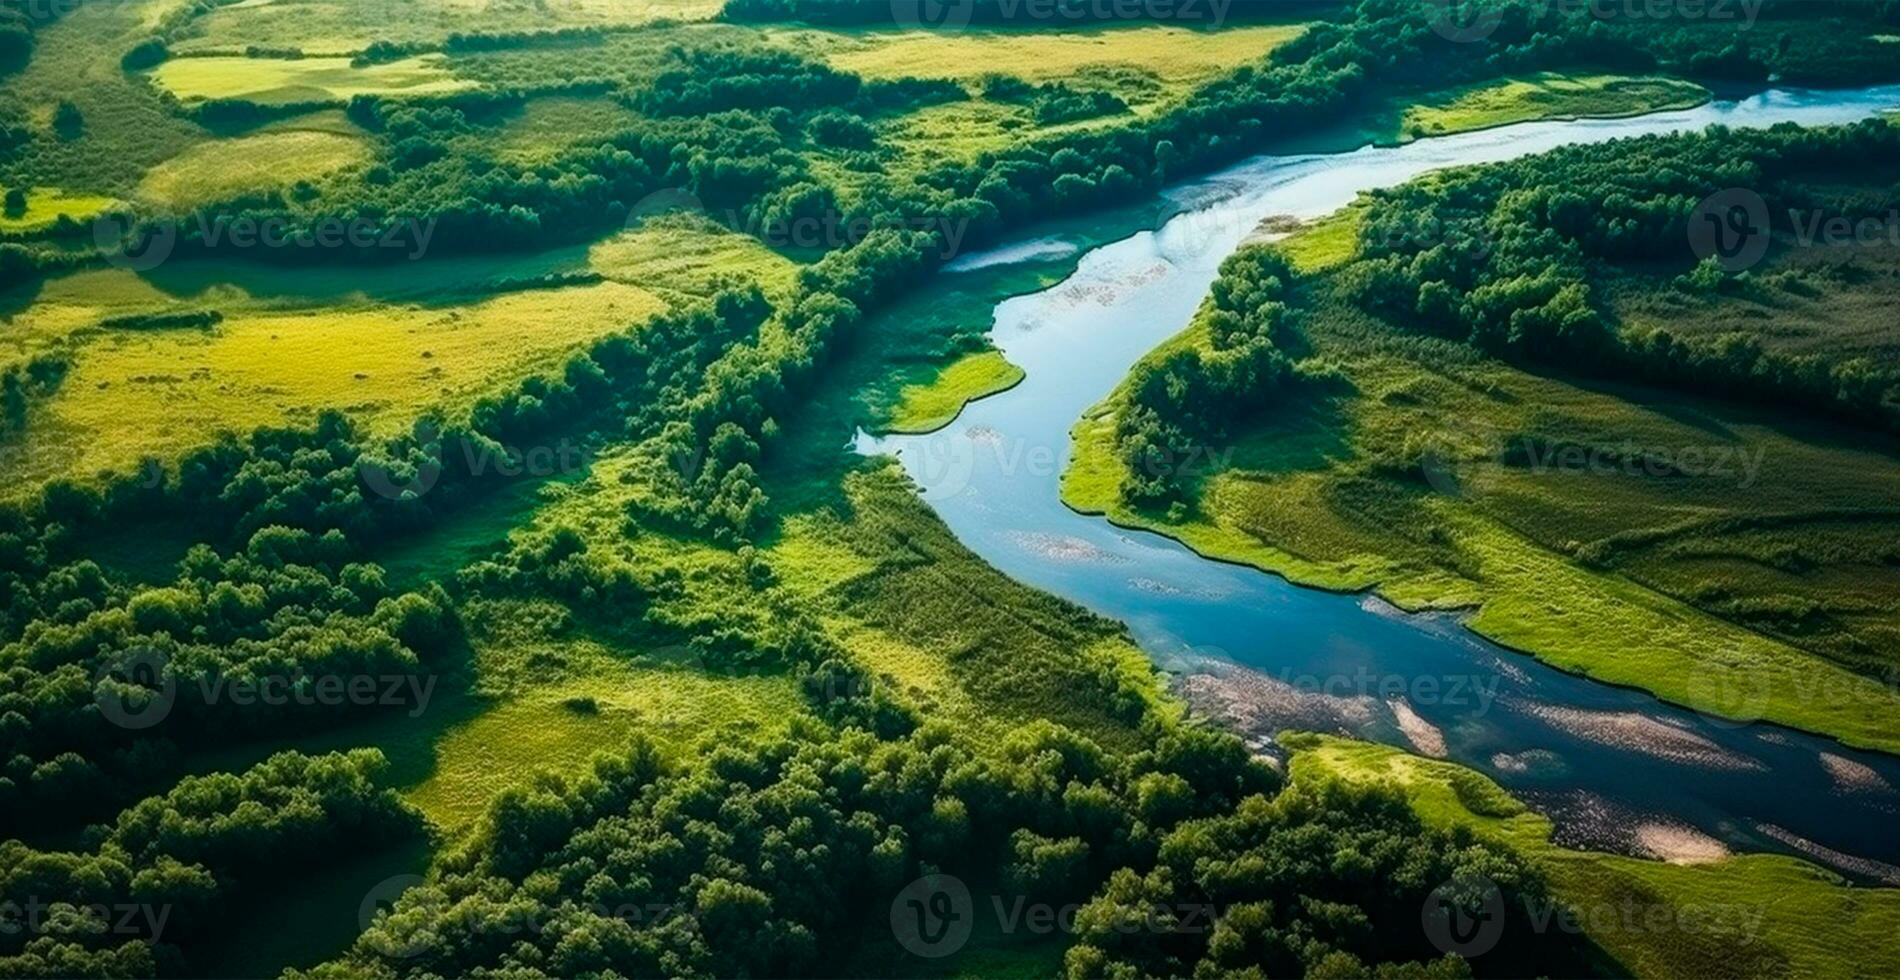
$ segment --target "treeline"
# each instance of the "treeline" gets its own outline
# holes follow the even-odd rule
[[[1195,463],[1210,444],[1223,438],[1233,425],[1270,406],[1280,388],[1296,379],[1298,371],[1284,347],[1299,334],[1299,311],[1293,296],[1295,274],[1282,254],[1268,247],[1248,247],[1227,258],[1195,326],[1205,329],[1205,347],[1191,331],[1189,342],[1173,344],[1137,363],[1126,386],[1127,397],[1116,417],[1116,449],[1124,465],[1122,498],[1141,507],[1168,506],[1185,501]]]
[[[132,229],[124,246],[129,253],[162,238],[176,255],[209,254],[245,247],[247,257],[284,262],[388,262],[456,252],[535,249],[587,239],[625,223],[634,204],[661,190],[685,190],[716,213],[730,212],[755,222],[790,195],[814,183],[806,157],[796,151],[797,121],[785,105],[797,103],[817,112],[850,108],[853,116],[964,96],[956,86],[934,83],[862,85],[857,78],[787,54],[714,48],[676,50],[678,67],[663,73],[658,85],[616,96],[657,117],[595,146],[577,148],[535,165],[502,163],[466,149],[504,111],[520,106],[524,92],[478,91],[414,101],[358,96],[346,108],[351,119],[378,136],[385,149],[375,164],[298,195],[269,191],[220,202],[186,215],[157,217]],[[313,238],[326,229],[352,230],[345,243],[323,248],[257,248],[232,230],[264,227],[286,238]],[[273,118],[281,108],[225,99],[196,109],[206,122],[239,127]]]
[[[1043,126],[1128,112],[1128,105],[1113,93],[1100,90],[1081,90],[1059,82],[1032,84],[1012,76],[992,75],[983,79],[983,92],[986,98],[1023,105],[1029,108],[1036,122]]]
[[[607,27],[583,26],[534,31],[450,33],[441,43],[374,41],[351,59],[352,67],[365,67],[398,61],[421,54],[437,51],[456,53],[504,50],[544,45],[581,44],[599,43],[612,33]]]
[[[1823,206],[1800,186],[1805,177],[1837,185],[1862,170],[1871,190],[1845,218],[1885,217],[1894,205],[1886,162],[1900,147],[1900,130],[1877,120],[1848,127],[1809,129],[1783,125],[1767,131],[1712,130],[1564,149],[1519,161],[1463,170],[1374,194],[1359,239],[1361,259],[1341,275],[1359,304],[1400,324],[1468,341],[1495,354],[1566,370],[1590,371],[1684,386],[1723,396],[1805,406],[1873,426],[1900,430],[1900,369],[1864,358],[1847,359],[1776,352],[1745,332],[1713,339],[1678,337],[1665,328],[1623,330],[1602,300],[1602,280],[1625,266],[1653,264],[1723,277],[1718,267],[1697,264],[1690,245],[1690,225],[1702,200],[1730,187],[1758,190],[1779,240],[1792,241],[1789,210]]]
[[[76,4],[51,2],[44,0],[0,0],[0,74],[10,73],[24,67],[30,59],[36,47],[36,31],[54,22],[71,10]]]
[[[494,804],[475,837],[374,922],[345,957],[301,976],[394,978],[502,973],[646,976],[812,976],[909,957],[886,926],[900,891],[924,873],[953,874],[971,886],[971,903],[952,912],[986,917],[1017,902],[1081,907],[1064,971],[1073,977],[1249,974],[1467,976],[1467,965],[1431,946],[1419,924],[1432,889],[1464,876],[1485,875],[1504,893],[1505,944],[1484,959],[1502,974],[1577,973],[1568,944],[1538,936],[1523,917],[1545,894],[1543,882],[1515,856],[1469,837],[1430,829],[1392,792],[1325,785],[1287,789],[1234,738],[1192,728],[1152,731],[1139,749],[1114,753],[1067,729],[1039,721],[982,750],[932,725],[898,740],[811,731],[758,745],[722,746],[688,765],[670,764],[647,742],[599,759],[585,777],[507,792]]]
[[[352,716],[345,710],[314,711],[218,696],[231,683],[302,691],[326,676],[435,676],[427,668],[461,642],[450,599],[438,587],[398,594],[384,585],[381,569],[363,560],[371,546],[436,523],[474,497],[495,491],[520,472],[520,446],[561,429],[585,430],[608,418],[625,418],[636,439],[658,431],[724,350],[758,329],[769,309],[755,289],[724,294],[710,304],[669,312],[576,354],[560,379],[531,378],[510,394],[482,399],[462,426],[423,420],[408,434],[392,440],[367,439],[340,415],[325,414],[312,429],[263,429],[242,441],[229,437],[184,457],[174,473],[154,464],[96,487],[56,481],[34,503],[0,510],[0,757],[0,814],[52,826],[135,791],[134,775],[153,781],[171,770],[179,750],[212,737],[243,737],[289,726],[341,724]],[[152,519],[183,523],[232,556],[199,545],[182,562],[176,581],[151,587],[118,584],[83,555],[86,541]],[[582,583],[603,601],[636,601],[642,589],[664,586],[629,578]],[[114,723],[103,704],[142,717],[153,698],[168,697],[163,726],[147,730]],[[823,655],[785,659],[815,665]]]
[[[849,103],[859,94],[860,78],[787,51],[768,48],[689,48],[674,46],[669,53],[679,66],[662,73],[633,97],[634,107],[657,116],[705,115],[730,110],[756,110],[774,107],[821,108]]]
[[[698,387],[679,401],[665,405],[659,432],[640,447],[640,476],[653,491],[635,500],[636,516],[709,535],[715,540],[738,543],[758,535],[770,526],[769,503],[758,479],[758,462],[780,434],[776,415],[795,407],[865,314],[930,273],[942,255],[938,233],[880,229],[852,248],[836,251],[800,271],[796,294],[761,327],[756,338],[735,345],[707,368]]]
[[[425,833],[421,816],[377,780],[386,763],[379,751],[360,750],[314,757],[281,752],[243,773],[187,777],[165,794],[144,800],[90,833],[83,851],[41,851],[16,840],[0,841],[0,895],[6,896],[7,928],[0,930],[0,977],[142,977],[202,975],[203,965],[192,962],[189,950],[210,940],[234,942],[228,923],[246,895],[269,894],[302,873],[334,865],[342,854],[361,855]]]
[[[1059,0],[1030,7],[1022,0],[972,0],[965,4],[943,4],[943,13],[927,5],[931,0],[727,0],[720,17],[728,21],[762,23],[791,21],[840,26],[866,26],[935,27],[938,19],[952,20],[946,26],[952,29],[970,24],[1056,27],[1082,25],[1097,21],[1126,21],[1131,17],[1163,19],[1170,23],[1217,27],[1226,22],[1250,19],[1326,16],[1348,6],[1350,0],[1247,0],[1229,5],[1183,3],[1166,7],[1115,5],[1086,0]]]
[[[33,402],[50,394],[57,389],[70,367],[70,360],[64,354],[41,354],[23,363],[10,365],[0,372],[0,438],[10,437],[25,427],[28,413]]]
[[[437,587],[400,594],[385,585],[380,567],[347,561],[348,545],[336,532],[321,537],[279,526],[258,530],[241,553],[223,559],[201,544],[184,557],[177,579],[160,587],[115,586],[88,560],[61,567],[35,598],[54,605],[0,652],[0,835],[79,824],[174,774],[182,751],[338,724],[372,710],[421,713],[435,684],[412,683],[460,642],[460,628],[447,596]]]

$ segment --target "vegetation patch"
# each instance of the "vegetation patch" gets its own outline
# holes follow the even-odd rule
[[[358,67],[347,58],[319,57],[292,59],[234,57],[177,58],[166,62],[152,72],[153,81],[187,104],[215,100],[242,100],[264,106],[292,106],[345,102],[357,95],[437,95],[469,89],[475,83],[455,77],[435,55]]]
[[[610,280],[652,291],[663,296],[708,298],[720,289],[748,283],[760,285],[776,296],[790,289],[797,263],[775,252],[753,237],[728,229],[701,215],[676,215],[645,219],[629,230],[594,244],[588,251],[589,268]]]
[[[320,131],[281,131],[201,143],[150,170],[139,185],[135,197],[142,202],[173,213],[186,213],[197,207],[256,192],[290,190],[300,183],[317,181],[337,171],[369,160],[372,151],[361,138]]]
[[[1009,362],[999,350],[971,354],[945,368],[931,384],[906,386],[901,399],[888,424],[888,431],[899,433],[927,433],[943,427],[953,421],[968,403],[1008,390],[1021,382],[1025,376],[1022,370]]]
[[[240,52],[250,47],[301,51],[311,55],[350,55],[379,42],[425,46],[443,45],[452,35],[530,33],[566,28],[634,28],[661,22],[707,20],[718,14],[724,0],[555,0],[532,6],[493,6],[453,0],[418,0],[414,3],[382,5],[337,4],[315,0],[244,0],[215,7],[194,19],[195,32],[173,44],[174,50],[187,53]]]
[[[57,188],[36,187],[1,191],[7,203],[0,210],[0,233],[21,235],[43,232],[61,225],[80,225],[94,220],[121,203],[111,198],[97,195],[69,194]]]
[[[1281,314],[1337,386],[1288,391],[1282,382],[1247,386],[1274,406],[1209,437],[1234,450],[1230,469],[1207,478],[1158,486],[1130,478],[1136,435],[1158,446],[1168,428],[1130,427],[1148,392],[1191,392],[1195,411],[1160,411],[1161,422],[1190,422],[1223,392],[1192,359],[1227,296],[1250,295],[1251,271],[1229,268],[1197,327],[1146,359],[1123,389],[1076,427],[1077,453],[1063,490],[1071,505],[1176,536],[1204,553],[1260,565],[1311,585],[1350,590],[1376,588],[1405,608],[1474,607],[1473,629],[1572,671],[1650,690],[1669,700],[1727,717],[1770,719],[1867,746],[1894,747],[1892,674],[1899,463],[1884,424],[1893,380],[1876,366],[1891,332],[1866,322],[1860,343],[1876,356],[1855,358],[1774,329],[1711,338],[1667,339],[1696,326],[1692,315],[1663,335],[1601,319],[1579,290],[1602,287],[1607,317],[1653,315],[1689,291],[1739,306],[1825,302],[1843,314],[1876,302],[1888,279],[1861,254],[1775,265],[1711,287],[1645,251],[1636,260],[1582,262],[1583,278],[1531,285],[1533,276],[1468,294],[1479,304],[1522,288],[1510,328],[1491,335],[1478,305],[1433,322],[1434,284],[1401,309],[1376,301],[1395,252],[1474,256],[1480,266],[1514,261],[1494,244],[1531,241],[1491,224],[1480,233],[1433,206],[1503,173],[1555,175],[1532,194],[1580,194],[1591,165],[1640,201],[1645,181],[1679,179],[1691,154],[1723,160],[1784,137],[1739,133],[1570,150],[1514,164],[1425,179],[1360,203],[1359,258],[1299,281]],[[1860,421],[1847,431],[1777,401],[1780,385],[1810,411]],[[1890,137],[1883,126],[1815,136],[1843,142]],[[1405,234],[1428,212],[1439,230],[1428,247]],[[1681,154],[1671,166],[1622,158],[1646,153]],[[1678,377],[1705,397],[1645,382]],[[1822,291],[1803,282],[1854,267]],[[1581,233],[1588,246],[1615,254],[1618,244]],[[1533,335],[1539,321],[1565,336]]]
[[[1294,785],[1334,782],[1385,787],[1403,794],[1425,824],[1443,829],[1462,828],[1524,856],[1548,876],[1552,897],[1585,922],[1633,908],[1648,921],[1669,923],[1667,927],[1596,928],[1591,938],[1636,976],[1665,976],[1706,971],[1708,963],[1719,962],[1739,976],[1781,974],[1845,977],[1900,968],[1900,959],[1878,939],[1900,925],[1900,889],[1856,887],[1816,865],[1789,856],[1758,854],[1730,856],[1708,864],[1674,864],[1564,848],[1551,842],[1551,821],[1519,805],[1482,775],[1450,763],[1416,757],[1388,747],[1327,736],[1299,735],[1285,739],[1294,752],[1289,772]],[[1469,804],[1469,783],[1481,784],[1486,798],[1502,798],[1512,806],[1486,811]]]
[[[324,408],[343,407],[375,429],[405,428],[422,412],[465,413],[475,400],[532,374],[556,370],[577,346],[651,317],[667,304],[653,293],[619,282],[502,292],[445,303],[367,301],[359,295],[338,303],[307,295],[285,309],[263,296],[221,304],[218,330],[114,330],[88,336],[75,321],[114,293],[101,279],[134,278],[128,273],[87,273],[68,290],[54,289],[35,312],[35,321],[49,331],[76,330],[57,343],[75,349],[70,377],[21,437],[25,450],[7,461],[8,486],[20,494],[61,475],[130,471],[146,458],[170,459],[205,443],[209,434],[308,421]],[[144,298],[131,287],[132,309],[94,321],[181,324],[202,293]],[[63,463],[49,447],[68,446]]]
[[[1196,86],[1238,66],[1259,61],[1276,48],[1300,35],[1306,27],[1292,24],[1249,24],[1212,31],[1157,25],[1046,31],[974,27],[955,33],[927,31],[770,31],[769,42],[812,54],[841,69],[869,78],[944,78],[974,84],[987,75],[1000,74],[1034,82],[1069,81],[1107,89],[1134,105],[1182,95]]]
[[[1509,78],[1461,89],[1408,108],[1401,118],[1402,134],[1408,139],[1476,130],[1537,120],[1622,117],[1672,109],[1692,108],[1709,100],[1711,94],[1700,85],[1669,78],[1608,75],[1576,75],[1546,72],[1525,77]]]

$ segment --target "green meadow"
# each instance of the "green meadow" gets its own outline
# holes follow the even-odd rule
[[[1465,829],[1484,839],[1506,842],[1549,874],[1552,899],[1606,951],[1635,976],[1662,976],[1701,972],[1713,961],[1733,975],[1851,976],[1893,969],[1891,949],[1878,938],[1900,921],[1900,895],[1891,889],[1857,887],[1811,864],[1785,856],[1755,854],[1723,857],[1711,863],[1669,863],[1566,848],[1551,842],[1552,824],[1475,771],[1381,746],[1318,735],[1298,734],[1285,738],[1294,755],[1289,769],[1294,783],[1340,781],[1394,787],[1430,826]]]

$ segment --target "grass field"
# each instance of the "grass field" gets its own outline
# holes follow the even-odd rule
[[[1481,774],[1452,764],[1413,756],[1388,747],[1325,736],[1299,735],[1284,739],[1294,753],[1289,767],[1295,784],[1330,780],[1391,785],[1401,790],[1428,826],[1465,829],[1518,851],[1548,875],[1555,898],[1591,927],[1588,935],[1636,976],[1708,975],[1712,963],[1733,976],[1865,977],[1900,971],[1900,951],[1884,938],[1900,927],[1900,890],[1859,888],[1810,863],[1784,856],[1759,854],[1728,857],[1710,864],[1673,864],[1563,848],[1550,842],[1551,822],[1523,807]]]
[[[69,194],[55,187],[32,187],[27,190],[26,207],[18,213],[0,213],[0,233],[15,234],[28,234],[43,231],[53,226],[63,217],[79,223],[91,221],[118,204],[114,198],[87,194]]]
[[[341,409],[383,431],[403,429],[425,411],[461,412],[480,396],[511,386],[530,374],[558,370],[570,351],[601,335],[638,324],[671,302],[708,294],[720,283],[755,279],[774,291],[786,287],[796,266],[752,239],[708,224],[667,219],[654,228],[634,229],[589,248],[569,248],[534,257],[447,259],[379,268],[299,269],[198,262],[168,264],[144,277],[122,270],[87,270],[53,280],[0,306],[0,320],[10,327],[0,344],[0,363],[61,351],[73,364],[58,390],[40,403],[0,464],[11,493],[26,493],[50,478],[129,470],[146,457],[166,459],[203,444],[217,431],[247,432],[257,426],[308,422],[323,408]],[[224,320],[209,329],[126,330],[100,326],[116,316],[215,310]],[[548,273],[600,274],[601,282],[518,290],[508,284]]]
[[[355,67],[348,58],[317,57],[297,59],[230,57],[177,58],[166,62],[152,72],[153,81],[187,104],[212,99],[244,99],[265,105],[289,105],[307,103],[342,103],[357,95],[430,95],[469,89],[474,83],[452,76],[438,55],[426,55],[394,62]]]
[[[506,121],[493,141],[498,157],[511,162],[532,163],[546,160],[568,147],[595,144],[628,128],[638,117],[630,110],[615,102],[596,98],[554,96],[530,100],[519,113]]]
[[[120,68],[117,58],[148,32],[147,20],[170,6],[170,0],[74,5],[70,13],[36,32],[35,55],[24,69],[0,81],[0,107],[30,121],[34,141],[0,166],[0,185],[61,187],[71,195],[102,195],[127,199],[148,168],[176,155],[206,136],[200,128],[174,111],[143,78],[129,75]],[[83,124],[77,133],[56,133],[51,123],[60,102],[70,102],[78,111]]]
[[[1306,29],[1298,24],[1243,25],[1210,32],[1162,25],[1124,26],[1054,32],[1001,29],[971,29],[949,35],[928,31],[772,31],[766,36],[774,43],[821,58],[834,66],[870,78],[947,78],[974,84],[990,74],[1010,75],[1036,82],[1061,81],[1114,91],[1132,105],[1150,105],[1179,95],[1239,65],[1256,62]]]
[[[1612,118],[1697,106],[1709,100],[1712,94],[1698,84],[1665,77],[1561,72],[1541,72],[1477,84],[1422,89],[1377,99],[1337,124],[1290,138],[1278,152],[1346,152],[1369,144],[1398,145],[1426,136],[1439,136],[1531,121]]]
[[[1612,283],[1609,293],[1612,307],[1625,322],[1638,327],[1664,327],[1679,335],[1709,337],[1732,331],[1742,324],[1770,348],[1797,354],[1822,354],[1837,358],[1866,357],[1881,363],[1900,363],[1900,331],[1894,330],[1891,312],[1900,300],[1900,257],[1890,243],[1780,249],[1751,271],[1747,287],[1728,292],[1690,294],[1669,288],[1669,275],[1630,274]]]
[[[360,138],[319,130],[315,131],[280,131],[201,143],[148,171],[137,188],[137,200],[176,214],[251,192],[288,189],[302,181],[312,181],[370,159],[370,147]]]
[[[311,54],[346,54],[359,51],[378,39],[399,43],[440,44],[452,33],[541,31],[580,26],[633,27],[661,20],[704,20],[716,15],[724,0],[554,0],[533,4],[492,4],[467,0],[414,0],[410,2],[347,5],[319,0],[246,0],[218,7],[196,19],[199,31],[176,46],[183,52],[241,52],[246,46],[301,50]]]
[[[723,228],[705,216],[671,215],[649,219],[634,229],[600,241],[589,248],[588,267],[610,280],[645,289],[664,296],[710,296],[722,286],[754,281],[777,296],[790,289],[797,267],[793,261],[775,253],[755,238]]]
[[[888,431],[898,433],[928,433],[951,423],[968,403],[1009,389],[1022,381],[1025,376],[1023,370],[1008,362],[1001,352],[989,351],[969,355],[945,368],[931,384],[906,386],[889,422]]]
[[[1604,118],[1691,107],[1707,102],[1711,95],[1699,85],[1668,78],[1607,75],[1572,75],[1548,72],[1465,88],[1407,108],[1400,120],[1406,139],[1488,128],[1541,119]]]

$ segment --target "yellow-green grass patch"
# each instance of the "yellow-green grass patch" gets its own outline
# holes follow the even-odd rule
[[[1404,794],[1426,825],[1444,829],[1462,828],[1517,851],[1545,873],[1556,899],[1578,914],[1590,937],[1636,976],[1706,975],[1714,962],[1741,976],[1773,975],[1836,978],[1892,975],[1900,970],[1900,947],[1889,940],[1900,926],[1900,889],[1852,887],[1837,875],[1808,862],[1781,855],[1747,854],[1702,864],[1676,864],[1560,847],[1551,841],[1551,821],[1525,808],[1483,775],[1451,763],[1420,758],[1389,747],[1334,737],[1301,734],[1284,738],[1293,753],[1290,769],[1296,787],[1334,780],[1391,786]],[[1645,923],[1661,920],[1675,928],[1630,927],[1632,907]]]
[[[565,27],[632,27],[664,20],[685,21],[711,19],[722,8],[724,0],[547,0],[531,4],[498,5],[481,0],[418,0],[414,2],[382,4],[339,3],[334,0],[245,0],[239,3],[218,6],[194,19],[192,36],[172,45],[177,51],[201,54],[212,52],[240,53],[248,46],[300,50],[309,55],[343,55],[356,53],[378,39],[397,43],[440,44],[453,34],[549,31]]]
[[[927,107],[886,121],[879,126],[880,144],[896,154],[886,168],[888,174],[869,174],[836,167],[820,168],[821,175],[851,190],[859,185],[888,183],[892,175],[920,174],[948,159],[969,161],[1025,141],[1122,125],[1127,116],[1107,116],[1051,125],[1039,125],[1025,107],[981,99],[973,99]]]
[[[753,237],[727,229],[703,215],[669,214],[647,219],[628,230],[593,245],[588,254],[588,267],[611,280],[670,296],[710,296],[723,286],[743,282],[756,283],[772,294],[782,294],[790,290],[798,265]]]
[[[120,203],[113,198],[88,194],[71,194],[54,187],[34,187],[27,191],[25,208],[17,213],[9,211],[0,212],[0,232],[15,234],[29,234],[45,230],[53,226],[63,217],[81,223],[90,221]]]
[[[531,100],[503,125],[494,142],[496,155],[509,162],[529,164],[550,160],[565,149],[576,145],[595,144],[627,128],[638,118],[630,109],[610,99],[561,96]]]
[[[1710,93],[1699,85],[1670,78],[1609,75],[1574,75],[1546,72],[1458,89],[1407,108],[1401,119],[1403,137],[1414,138],[1483,129],[1529,121],[1619,117],[1697,106],[1710,99]]]
[[[971,354],[943,368],[931,383],[905,386],[900,395],[900,401],[893,411],[886,430],[897,433],[918,434],[931,432],[950,424],[968,403],[1008,390],[1021,382],[1026,377],[1022,369],[1009,362],[1001,352],[992,350]]]
[[[125,330],[93,326],[99,319],[86,306],[35,310],[44,330],[68,329],[63,346],[73,350],[71,368],[56,392],[37,403],[5,466],[8,488],[22,493],[58,476],[86,479],[101,471],[128,472],[147,456],[166,460],[205,443],[220,430],[242,434],[262,425],[306,424],[324,409],[340,409],[380,430],[400,430],[425,411],[463,412],[479,396],[502,390],[530,374],[557,372],[573,350],[598,337],[643,321],[666,306],[654,293],[620,283],[513,292],[450,306],[359,304],[320,305],[298,310],[247,309],[216,289],[192,302],[162,308],[221,310],[225,319],[210,329]]]
[[[301,181],[312,181],[370,158],[369,148],[358,138],[321,131],[281,131],[201,143],[150,170],[136,192],[142,202],[178,213],[250,192],[290,188]]]
[[[782,31],[770,33],[770,40],[822,58],[834,66],[869,78],[926,77],[972,82],[991,74],[1010,75],[1036,82],[1072,80],[1092,69],[1132,70],[1159,84],[1163,91],[1177,95],[1244,64],[1255,62],[1304,31],[1302,24],[1242,25],[1212,32],[1172,26],[1146,25],[1057,31],[974,28],[952,34],[935,31]]]
[[[1353,205],[1304,226],[1277,243],[1277,248],[1289,258],[1298,272],[1305,274],[1322,272],[1350,262],[1358,253],[1358,235],[1366,213],[1363,206]]]
[[[388,63],[355,67],[347,57],[317,57],[297,59],[256,58],[228,56],[173,58],[152,72],[154,81],[187,104],[215,99],[243,99],[267,105],[344,102],[357,95],[435,95],[472,88],[472,82],[452,76],[439,55],[425,55]]]
[[[604,654],[588,675],[511,694],[441,735],[435,743],[435,768],[425,780],[403,791],[440,828],[462,827],[482,814],[501,791],[530,782],[537,770],[569,775],[583,771],[595,755],[623,749],[637,733],[653,739],[665,753],[685,754],[706,736],[763,734],[782,729],[793,719],[808,714],[794,680],[788,676],[730,676],[709,674],[690,666],[614,661]]]
[[[668,304],[712,294],[720,285],[755,281],[774,294],[788,290],[797,266],[756,240],[692,216],[667,216],[600,243],[527,256],[449,258],[386,266],[303,269],[196,262],[172,263],[143,276],[119,269],[89,269],[51,279],[0,308],[0,365],[60,352],[74,365],[55,392],[35,402],[26,427],[0,461],[10,492],[27,493],[51,478],[129,470],[147,456],[170,459],[225,431],[242,434],[259,425],[303,424],[325,409],[342,410],[378,429],[402,429],[427,410],[458,413],[480,396],[504,389],[531,374],[557,371],[573,350],[602,335],[637,325]],[[100,326],[113,318],[215,311],[224,319],[211,329],[133,330]],[[522,289],[542,276],[592,272],[602,281]]]

